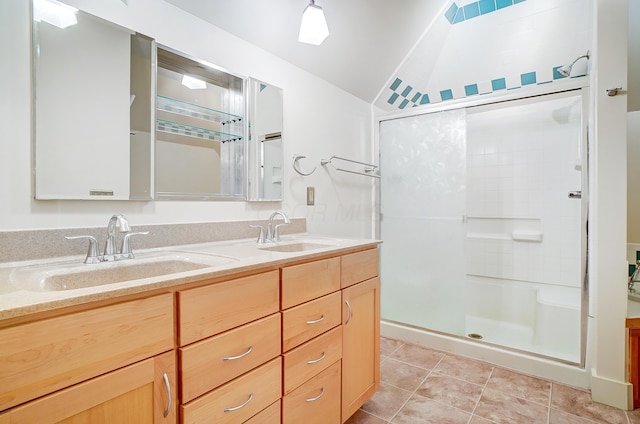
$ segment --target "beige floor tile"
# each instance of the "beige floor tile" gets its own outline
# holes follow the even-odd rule
[[[493,421],[500,424],[510,424],[514,423],[521,424],[547,424],[548,420],[548,407],[539,404],[515,397],[499,391],[485,388],[474,414]]]
[[[472,383],[444,375],[432,372],[418,389],[415,394],[422,396],[444,403],[470,413],[473,411],[482,394],[483,386]]]
[[[557,410],[552,408],[549,415],[549,424],[597,424],[598,422],[583,417],[579,417],[575,415],[570,414],[567,412]]]
[[[501,391],[529,401],[536,402],[548,406],[551,393],[551,383],[547,381],[508,370],[496,367],[491,375],[486,387]]]
[[[419,396],[413,396],[391,421],[394,424],[426,424],[430,423],[437,424],[466,424],[469,422],[470,414],[432,400]]]
[[[439,351],[410,344],[405,344],[395,351],[390,357],[409,364],[427,369],[433,369],[444,356],[444,353]]]
[[[380,352],[382,356],[389,356],[405,343],[394,339],[381,337],[380,342]]]
[[[629,423],[632,424],[640,424],[640,409],[638,409],[631,411],[627,411],[626,413],[629,419]]]
[[[387,424],[387,421],[381,419],[372,415],[361,410],[357,410],[355,414],[350,417],[344,424]]]
[[[469,423],[470,424],[494,424],[494,422],[478,416],[474,415],[471,419]]]
[[[383,362],[381,364],[381,381],[392,385],[412,392],[417,389],[431,371],[411,365],[399,361],[392,358],[388,358]]]
[[[602,422],[610,424],[627,424],[626,414],[622,410],[592,401],[590,393],[563,385],[553,383],[552,388],[551,406],[556,409],[598,422]]]
[[[395,387],[385,383],[381,383],[380,389],[360,408],[364,411],[388,421],[394,416],[411,396],[412,392]]]
[[[434,370],[439,373],[455,377],[473,383],[483,385],[487,382],[493,369],[493,366],[487,363],[459,356],[447,354],[438,364]]]

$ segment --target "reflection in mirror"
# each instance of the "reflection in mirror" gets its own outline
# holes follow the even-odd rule
[[[250,77],[249,114],[248,173],[248,201],[280,201],[283,197],[283,141],[282,137],[283,121],[283,94],[282,89]]]
[[[158,49],[157,88],[157,102],[155,182],[157,199],[188,199],[213,200],[219,198],[244,198],[245,174],[244,149],[244,79],[230,74],[208,64],[184,56],[175,51],[163,47]]]
[[[73,10],[74,20],[55,15],[43,15],[43,8],[49,8],[50,2],[46,0],[33,0],[33,67],[34,113],[33,126],[35,193],[35,199],[103,199],[122,200],[135,199],[148,200],[152,198],[153,159],[151,94],[154,81],[153,70],[154,42],[146,37],[83,12]]]

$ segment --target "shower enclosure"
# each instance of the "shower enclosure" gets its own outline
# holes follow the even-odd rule
[[[584,338],[582,329],[586,321],[586,294],[585,282],[587,160],[582,89],[568,92],[381,120],[379,128],[380,160],[380,218],[382,290],[381,311],[384,320],[445,334],[472,339],[574,364],[584,364]]]

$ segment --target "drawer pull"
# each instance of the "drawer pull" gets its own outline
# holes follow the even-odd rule
[[[345,302],[347,306],[349,314],[349,315],[345,323],[345,325],[348,325],[353,315],[351,306],[348,300],[345,300]]]
[[[227,357],[223,358],[223,361],[228,361],[240,359],[248,355],[252,352],[252,346],[250,346],[248,350],[244,353],[237,356]]]
[[[253,393],[251,393],[247,401],[246,401],[242,404],[238,406],[229,408],[225,408],[224,410],[225,414],[227,412],[231,412],[236,411],[244,407],[252,401],[253,397]]]
[[[324,394],[324,388],[322,388],[320,394],[318,396],[311,398],[306,399],[306,402],[313,402],[321,398]]]
[[[314,364],[319,362],[325,359],[326,355],[325,351],[324,353],[323,351],[322,354],[320,358],[313,360],[311,360],[307,361],[307,364]]]
[[[166,418],[169,414],[171,409],[172,403],[172,399],[171,388],[168,376],[166,373],[163,373],[163,378],[165,385],[167,393],[167,399],[168,399],[166,408],[163,416]]]
[[[324,320],[325,318],[325,316],[323,314],[319,319],[315,320],[306,321],[306,324],[313,325],[311,324],[316,324]]]

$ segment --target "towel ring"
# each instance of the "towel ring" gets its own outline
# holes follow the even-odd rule
[[[307,157],[303,155],[294,154],[293,157],[293,169],[299,174],[303,176],[308,176],[314,173],[316,169],[315,167],[309,172],[307,173],[303,172],[299,167],[298,160],[302,159]]]

